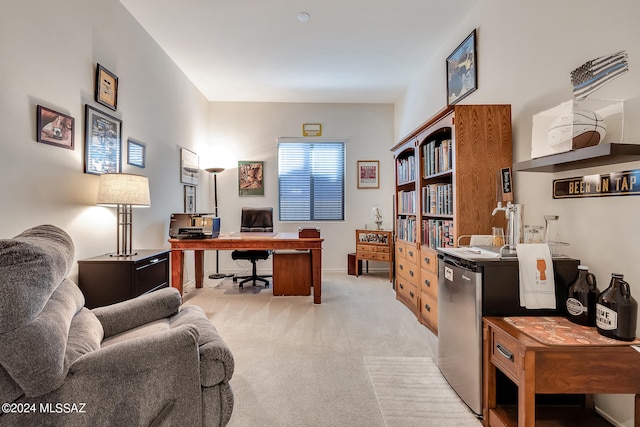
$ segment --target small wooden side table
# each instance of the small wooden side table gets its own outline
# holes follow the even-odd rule
[[[635,409],[634,426],[640,427],[640,353],[620,340],[620,345],[546,345],[534,339],[500,317],[483,317],[483,417],[485,426],[507,426],[534,427],[537,413],[546,423],[555,415],[570,419],[574,422],[584,416],[586,421],[574,425],[599,425],[604,420],[585,408],[578,408],[577,413],[567,409],[549,413],[546,407],[535,407],[535,394],[594,394],[598,393],[625,394],[635,394]],[[496,368],[502,372],[518,386],[518,407],[500,407],[496,401]]]
[[[366,271],[368,272],[368,262],[369,260],[389,263],[389,280],[393,281],[393,267],[394,263],[393,256],[394,251],[393,246],[393,231],[357,229],[356,232],[356,263],[361,260],[365,260],[367,263]],[[358,272],[356,268],[356,276],[358,276]]]

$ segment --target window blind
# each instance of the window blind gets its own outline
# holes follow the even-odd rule
[[[280,141],[278,145],[279,205],[279,221],[344,221],[345,203],[344,193],[345,185],[345,141],[292,141],[284,142]]]

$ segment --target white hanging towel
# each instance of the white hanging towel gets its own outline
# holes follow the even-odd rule
[[[548,244],[518,244],[516,248],[519,265],[519,283],[520,305],[528,309],[556,309],[556,304],[555,286],[552,259]]]

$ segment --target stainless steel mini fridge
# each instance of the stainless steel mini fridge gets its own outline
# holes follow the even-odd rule
[[[578,260],[567,258],[553,258],[556,293],[556,309],[542,309],[530,310],[519,306],[519,272],[517,258],[491,258],[455,249],[439,249],[438,298],[438,366],[448,382],[466,404],[479,416],[482,412],[482,316],[563,315],[562,307],[568,285],[577,275]]]

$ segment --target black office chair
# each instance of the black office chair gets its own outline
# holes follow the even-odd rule
[[[242,208],[241,225],[240,232],[273,232],[273,208],[269,207],[246,207]],[[266,250],[234,250],[231,255],[233,260],[249,260],[252,264],[252,275],[248,276],[234,276],[232,281],[237,283],[238,279],[244,279],[238,284],[241,289],[246,282],[253,281],[254,287],[257,281],[264,282],[267,289],[270,281],[265,278],[273,275],[267,275],[257,276],[257,261],[269,259],[270,251]]]

